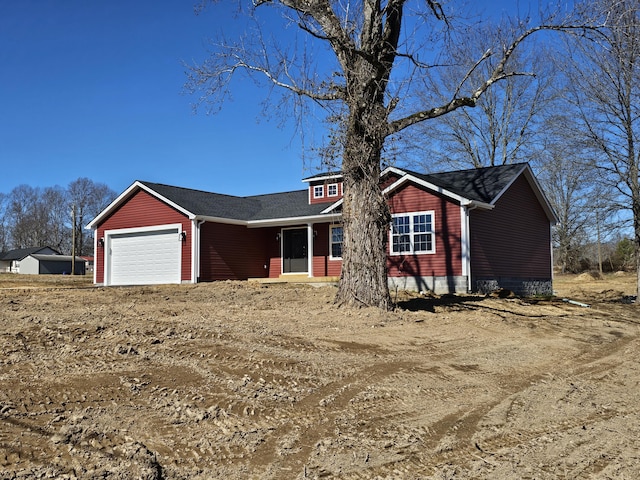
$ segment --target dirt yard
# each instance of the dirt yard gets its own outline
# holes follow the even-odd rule
[[[634,294],[634,277],[621,275],[596,280],[589,276],[559,278],[556,283],[557,299],[483,298],[422,298],[402,295],[397,312],[338,310],[332,305],[333,287],[266,285],[238,282],[156,287],[95,288],[86,279],[19,277],[0,274],[0,478],[161,479],[577,479],[640,479],[640,310],[626,296]],[[589,308],[565,302],[562,297],[590,304]]]

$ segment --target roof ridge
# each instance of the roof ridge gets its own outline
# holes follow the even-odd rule
[[[245,197],[241,197],[244,198],[251,198],[262,197],[279,195],[295,193],[303,192],[307,192],[309,190],[307,189],[298,189],[296,190],[291,190],[283,192],[275,192],[262,194],[252,195]]]
[[[221,193],[205,190],[179,186],[161,183],[138,180],[136,181],[140,183],[149,187],[158,186],[178,189],[186,191],[196,192],[206,194],[224,196],[238,199],[247,198],[247,197],[223,193]]]
[[[527,165],[530,163],[523,160],[523,162],[510,163],[497,165],[490,165],[478,167],[473,167],[461,169],[448,170],[439,172],[428,173],[393,165],[389,165],[383,168],[382,167],[382,173],[388,168],[393,168],[406,172],[404,173],[423,175],[437,175],[446,174],[463,173],[473,171],[477,171],[490,169],[494,169]],[[342,169],[336,171],[320,172],[320,173],[307,177],[303,178],[302,181],[308,181],[317,177],[343,175]]]

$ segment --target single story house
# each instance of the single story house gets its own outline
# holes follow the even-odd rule
[[[20,273],[25,274],[70,274],[75,266],[75,275],[85,275],[86,271],[84,258],[75,256],[75,265],[72,264],[73,257],[65,255],[40,254],[35,253],[27,256],[20,263]]]
[[[83,256],[81,257],[85,264],[85,271],[88,272],[93,272],[94,259],[93,256]]]
[[[60,253],[54,249],[47,246],[43,247],[37,247],[23,248],[11,250],[4,253],[0,253],[0,272],[17,273],[21,273],[21,262],[30,255],[34,254],[51,255],[60,255]]]
[[[196,282],[221,280],[299,276],[323,278],[340,276],[342,262],[342,229],[341,218],[342,176],[340,171],[312,176],[303,180],[308,186],[304,190],[244,197],[232,196],[136,180],[86,227],[94,230],[94,283],[104,285],[121,285]],[[447,293],[486,292],[503,287],[525,295],[552,293],[552,260],[551,227],[557,219],[529,165],[525,163],[432,174],[425,174],[389,166],[381,173],[380,186],[388,202],[392,218],[387,245],[389,282],[392,287]]]

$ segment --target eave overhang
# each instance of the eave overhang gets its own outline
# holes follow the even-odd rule
[[[343,174],[339,172],[334,172],[330,173],[320,174],[316,176],[313,176],[302,179],[302,182],[310,183],[311,182],[329,180],[334,180],[339,179],[343,177]]]
[[[193,220],[233,225],[237,225],[244,226],[248,228],[259,228],[279,226],[287,226],[311,223],[319,223],[330,222],[338,220],[343,216],[340,212],[335,214],[324,214],[307,216],[287,217],[271,219],[251,220],[241,220],[218,217],[202,216],[196,216]]]

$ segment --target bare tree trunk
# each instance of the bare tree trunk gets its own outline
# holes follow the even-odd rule
[[[380,188],[380,161],[386,123],[383,107],[379,105],[364,112],[357,108],[351,113],[347,132],[345,154],[343,158],[343,219],[344,225],[342,274],[335,302],[341,305],[360,306],[376,306],[382,309],[389,309],[391,305],[387,276],[386,259],[386,246],[388,237],[390,216],[388,207]]]

